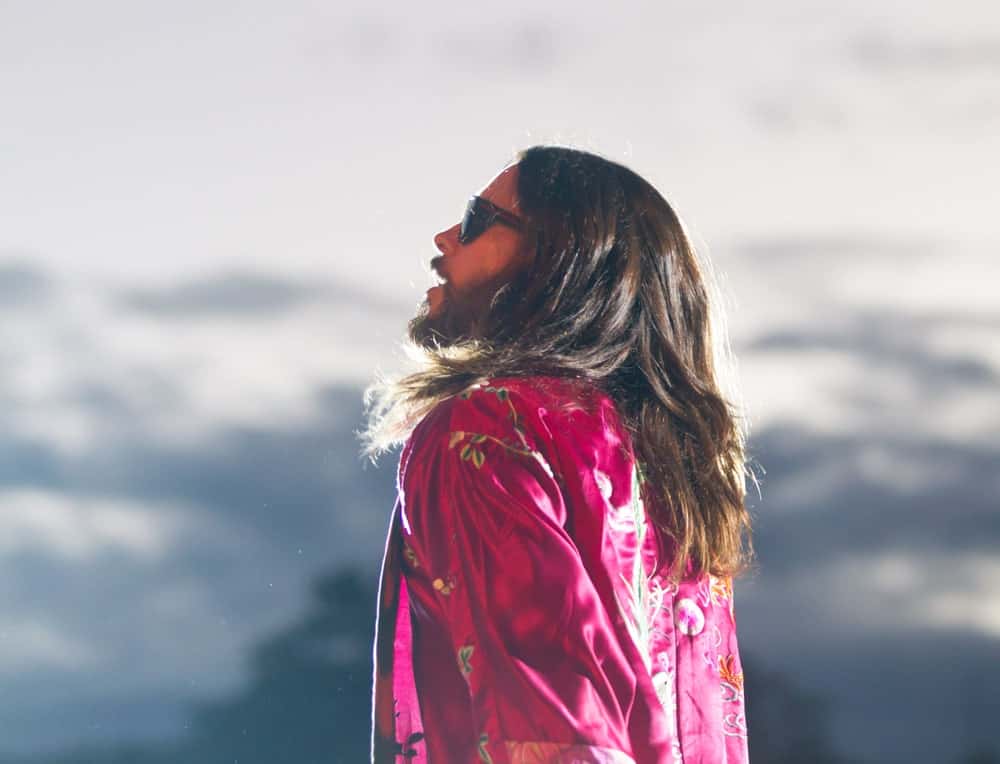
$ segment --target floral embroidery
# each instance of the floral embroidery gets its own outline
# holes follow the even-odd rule
[[[482,733],[478,741],[478,754],[481,761],[486,762],[486,764],[493,764],[493,761],[486,747],[488,743],[488,737],[487,733]]]
[[[475,448],[474,445],[482,442],[487,438],[484,435],[476,434],[469,443],[464,446],[460,454],[462,461],[467,461],[471,460],[477,469],[482,467],[485,460],[484,453],[480,450]]]
[[[464,645],[458,649],[458,657],[459,667],[462,674],[467,681],[472,670],[470,659],[474,649],[474,645]]]
[[[622,612],[629,632],[644,661],[647,671],[651,671],[652,667],[650,643],[656,616],[662,605],[664,590],[658,586],[650,587],[650,582],[655,576],[647,577],[643,569],[641,552],[646,531],[645,512],[640,490],[639,470],[634,465],[632,473],[632,494],[629,506],[633,512],[631,520],[636,537],[636,553],[633,559],[632,577],[630,581],[623,573],[621,578],[629,589],[630,598],[627,609],[615,591],[615,597]]]
[[[610,501],[613,493],[613,485],[609,476],[601,470],[594,469],[593,474],[601,495],[606,501]]]
[[[392,748],[391,753],[395,756],[400,755],[406,758],[414,757],[418,755],[418,751],[411,747],[407,747],[423,740],[425,736],[423,732],[415,732],[408,737],[405,742],[396,741],[391,743]]]
[[[481,468],[485,461],[485,453],[476,446],[488,441],[494,442],[510,452],[534,458],[551,478],[555,479],[555,473],[541,453],[531,449],[524,430],[520,423],[516,410],[510,398],[508,388],[491,386],[485,388],[483,392],[493,392],[501,401],[506,403],[509,409],[508,416],[518,437],[518,443],[513,443],[508,440],[482,433],[475,433],[457,430],[450,433],[448,448],[452,449],[468,436],[470,441],[463,446],[460,454],[462,461],[471,461],[476,468]],[[459,397],[466,400],[471,397],[472,388],[462,392]]]
[[[743,688],[743,672],[735,669],[735,655],[730,654],[726,656],[718,655],[718,666],[719,674],[723,681],[742,693]]]
[[[697,581],[697,588],[695,594],[697,602],[701,607],[706,609],[710,607],[712,603],[712,594],[710,585],[711,575],[706,573],[700,576]]]
[[[711,643],[711,647],[719,647],[723,641],[722,633],[717,624],[713,624],[710,631]]]
[[[710,594],[712,604],[718,604],[722,602],[728,602],[728,610],[731,618],[735,622],[733,589],[732,584],[732,578],[728,576],[720,578],[710,575]]]
[[[434,579],[432,583],[434,589],[444,595],[449,595],[457,585],[457,582],[454,576],[449,575],[446,580],[439,578]]]
[[[738,703],[736,711],[723,715],[723,731],[725,735],[743,738],[747,738],[747,728],[745,714],[742,709],[744,678],[742,670],[736,671],[736,657],[733,653],[725,656],[718,655],[718,670],[720,677],[720,687],[722,691],[722,702],[727,703]]]
[[[475,433],[463,431],[451,431],[449,441],[449,449],[452,449],[469,435],[469,442],[464,445],[460,453],[462,460],[471,461],[477,468],[481,467],[485,460],[485,456],[481,450],[474,447],[487,441],[495,442],[509,451],[526,456],[536,456],[530,449],[523,449],[508,443],[494,436],[481,433]]]
[[[672,736],[676,736],[677,723],[677,699],[675,681],[675,670],[670,664],[669,652],[661,650],[657,655],[657,660],[660,670],[653,677],[653,686],[661,705],[666,713],[669,731]]]
[[[744,713],[736,712],[724,715],[723,720],[723,734],[733,736],[745,739],[747,738],[747,725]]]
[[[520,424],[516,410],[509,396],[509,390],[505,387],[501,387],[487,386],[484,391],[495,393],[500,401],[507,403],[509,410],[508,416],[511,419],[513,428],[518,435],[523,447],[528,448],[528,443],[523,429]]]
[[[419,564],[414,551],[408,543],[404,541],[404,551],[403,549],[404,556],[413,568],[418,568]]]
[[[659,671],[652,676],[652,683],[658,699],[663,709],[667,712],[668,718],[672,721],[674,709],[672,703],[673,699],[672,686],[672,672],[668,671]]]
[[[612,748],[582,744],[533,741],[504,741],[510,764],[577,764],[582,761],[591,764],[635,764],[634,760],[624,752]]]
[[[679,737],[675,736],[672,741],[671,746],[671,751],[674,761],[679,764],[683,764],[684,759],[682,754]]]
[[[727,601],[732,599],[732,586],[730,577],[724,577],[720,578],[710,574],[709,578],[710,584],[711,600],[713,604],[718,604],[720,600]]]

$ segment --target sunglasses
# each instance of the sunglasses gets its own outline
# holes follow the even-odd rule
[[[463,245],[471,242],[483,233],[493,224],[498,222],[519,230],[525,226],[523,220],[514,214],[502,208],[479,196],[472,196],[468,203],[462,220],[458,239]]]

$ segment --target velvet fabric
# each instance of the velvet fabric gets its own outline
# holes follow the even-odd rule
[[[524,764],[531,762],[733,764],[748,761],[743,675],[737,646],[732,580],[689,571],[678,585],[657,574],[657,563],[669,561],[670,547],[647,520],[643,471],[610,397],[585,380],[535,376],[494,378],[436,406],[417,426],[401,452],[397,478],[398,496],[390,521],[381,574],[374,654],[372,757],[375,764],[477,762]]]

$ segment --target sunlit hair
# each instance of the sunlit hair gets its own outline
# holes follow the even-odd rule
[[[468,338],[446,346],[421,347],[408,342],[407,352],[421,364],[418,370],[397,379],[380,378],[364,391],[369,413],[367,429],[359,433],[371,458],[404,441],[415,425],[434,405],[477,382],[501,376],[548,375],[589,379],[613,398],[645,472],[644,495],[649,516],[660,532],[661,549],[673,549],[660,568],[671,580],[706,571],[720,577],[741,575],[751,567],[753,556],[751,517],[745,503],[745,477],[757,478],[746,466],[747,425],[733,398],[725,394],[722,384],[733,388],[731,358],[717,286],[707,262],[701,262],[674,210],[654,187],[630,169],[592,153],[562,147],[536,146],[517,153],[519,214],[525,218],[537,248],[532,264],[499,290]]]

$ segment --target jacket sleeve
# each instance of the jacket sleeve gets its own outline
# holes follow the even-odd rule
[[[575,756],[581,761],[632,762],[622,750],[628,732],[617,700],[593,655],[613,641],[610,624],[593,615],[603,612],[578,550],[566,528],[567,512],[558,477],[537,447],[538,433],[524,423],[516,399],[504,388],[487,388],[445,402],[414,432],[412,449],[400,477],[403,512],[404,566],[416,606],[433,627],[427,631],[445,641],[468,692],[470,727],[466,745],[474,745],[482,762],[528,761],[531,756]]]

